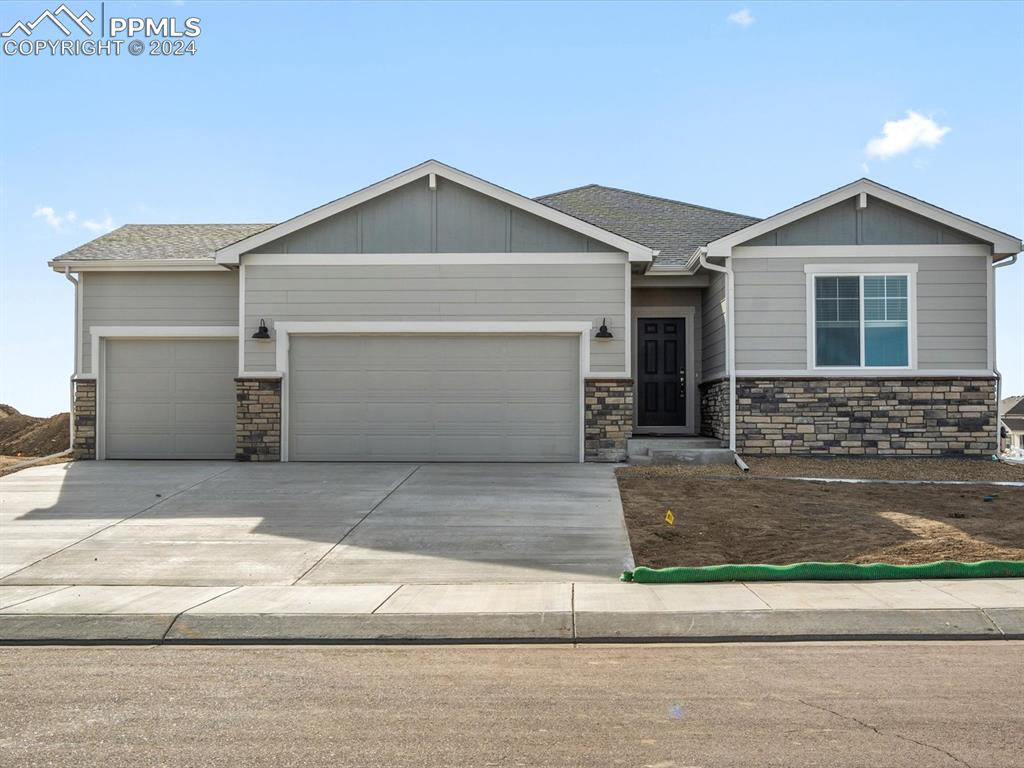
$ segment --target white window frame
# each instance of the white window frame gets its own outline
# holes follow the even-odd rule
[[[855,371],[874,372],[915,370],[917,366],[917,264],[809,264],[804,267],[806,276],[807,358],[807,370],[828,372]],[[859,299],[860,303],[860,366],[827,366],[818,364],[816,358],[816,308],[815,277],[858,277],[860,281]],[[869,366],[865,365],[864,278],[875,276],[903,276],[907,278],[908,365],[903,366]]]

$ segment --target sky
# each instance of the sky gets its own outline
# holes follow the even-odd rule
[[[105,16],[200,18],[195,56],[0,56],[0,400],[34,416],[67,410],[73,351],[73,287],[46,266],[47,260],[124,223],[273,222],[283,220],[432,157],[528,196],[598,183],[763,217],[865,176],[1019,237],[1024,231],[1024,3],[449,3],[106,2]],[[1006,394],[1024,394],[1024,260],[997,272],[997,352]],[[34,19],[57,1],[0,4],[0,27]],[[100,2],[67,2],[73,11],[100,14]]]

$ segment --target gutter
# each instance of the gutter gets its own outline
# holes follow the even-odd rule
[[[702,247],[699,251],[699,263],[708,270],[719,272],[726,275],[726,363],[729,376],[729,449],[736,455],[736,376],[735,353],[734,314],[734,275],[728,256],[725,260],[725,266],[721,266],[710,263],[707,259],[707,249]]]
[[[1002,378],[994,359],[993,361],[993,372],[996,382],[996,410],[997,414],[996,425],[996,445],[995,458],[1002,460],[1001,443],[1002,439],[1001,430],[1003,415],[1001,402]],[[1018,259],[1018,254],[1012,254],[1011,256],[1000,261],[993,263],[993,270],[1001,267],[1010,266],[1016,263]],[[993,296],[992,320],[995,325],[996,319],[995,303],[996,299],[995,288],[993,284]],[[992,330],[995,339],[995,326]],[[993,354],[995,354],[995,345],[993,345]]]
[[[73,371],[69,381],[69,451],[74,447],[75,431],[74,404],[74,395],[75,381],[78,371],[79,349],[81,342],[81,336],[78,324],[80,296],[80,279],[71,276],[70,266],[65,265],[63,273],[66,279],[74,285],[75,294],[74,313],[74,348]]]

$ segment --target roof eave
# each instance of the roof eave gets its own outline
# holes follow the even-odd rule
[[[992,245],[993,260],[999,260],[1020,253],[1024,248],[1020,239],[928,203],[868,179],[864,178],[783,211],[709,243],[707,256],[711,258],[730,257],[732,248],[768,232],[862,193],[867,193],[877,198],[968,234]]]
[[[231,267],[220,264],[212,257],[206,258],[176,259],[85,259],[67,260],[55,259],[47,262],[48,266],[56,272],[62,273],[66,270],[72,272],[95,271],[222,271]]]

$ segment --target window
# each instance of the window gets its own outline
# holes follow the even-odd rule
[[[813,277],[814,305],[814,367],[876,367],[893,368],[910,367],[910,335],[909,320],[910,276],[906,274],[818,274]]]

